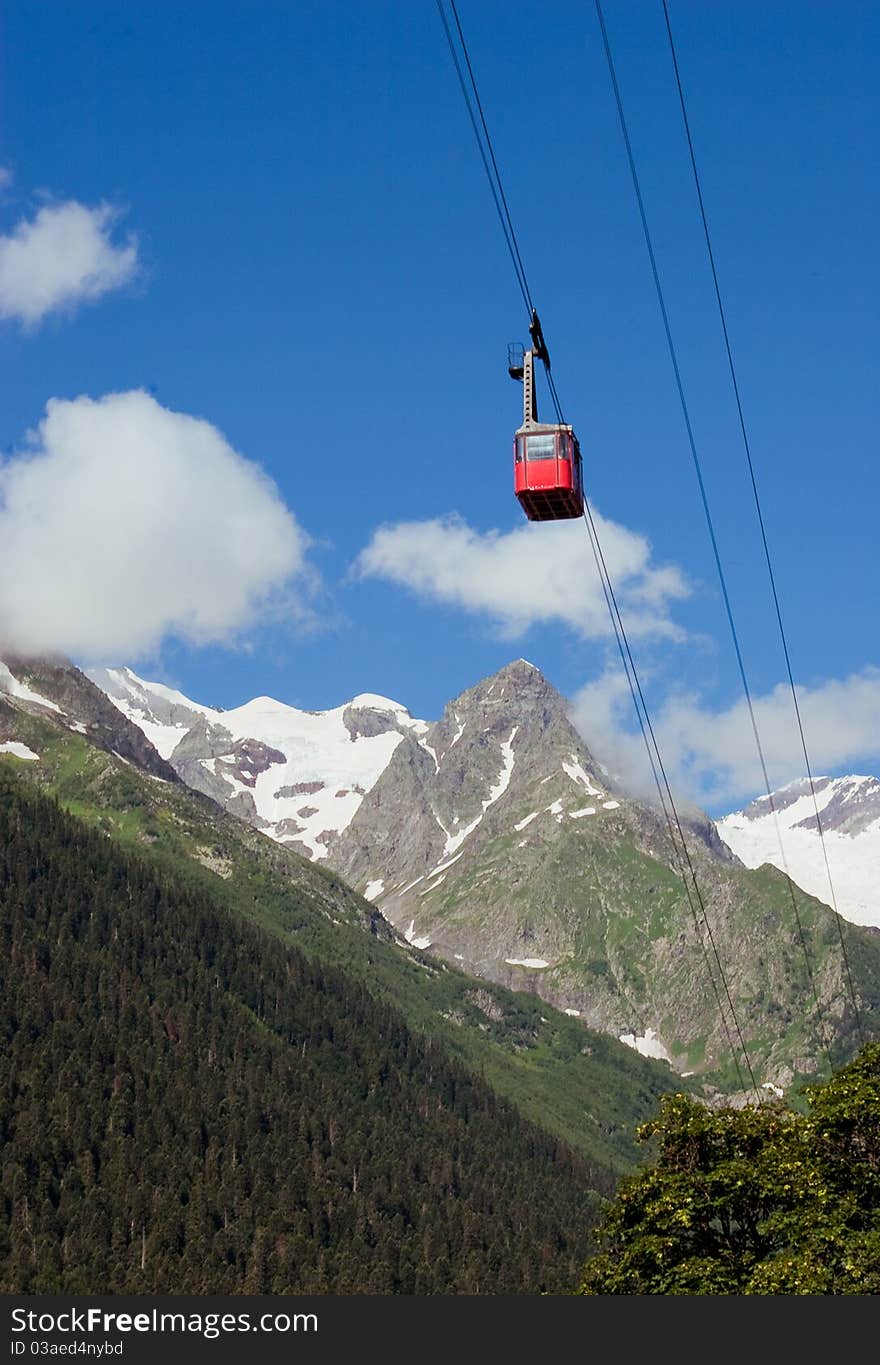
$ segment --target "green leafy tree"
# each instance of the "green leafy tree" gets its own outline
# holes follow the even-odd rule
[[[808,1113],[798,1114],[777,1103],[711,1111],[681,1094],[664,1098],[659,1117],[639,1128],[640,1140],[656,1143],[657,1155],[652,1167],[622,1183],[598,1233],[600,1251],[586,1266],[580,1293],[592,1294],[867,1294],[880,1292],[880,1044],[872,1042],[825,1084],[808,1088]]]

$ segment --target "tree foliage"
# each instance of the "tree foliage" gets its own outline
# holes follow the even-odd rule
[[[339,969],[307,957],[224,909],[203,889],[182,884],[62,812],[53,803],[0,774],[0,1291],[35,1293],[495,1293],[558,1292],[573,1283],[599,1203],[587,1165],[434,1045],[410,1031],[400,1015]]]
[[[657,1159],[649,1169],[623,1182],[598,1234],[602,1250],[588,1263],[580,1292],[587,1294],[867,1294],[880,1292],[880,1044],[871,1043],[825,1084],[808,1088],[808,1113],[798,1114],[778,1103],[712,1111],[679,1094],[663,1100],[659,1117],[638,1130],[641,1140],[656,1143]]]

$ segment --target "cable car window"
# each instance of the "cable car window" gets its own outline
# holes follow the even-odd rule
[[[527,437],[527,460],[531,461],[551,459],[555,457],[555,437],[552,433],[544,435],[532,435]]]
[[[515,459],[516,463],[521,463],[523,460],[523,452],[524,438],[521,436],[517,436],[515,443]]]
[[[571,459],[570,438],[566,433],[560,433],[559,440],[559,457],[565,459]]]

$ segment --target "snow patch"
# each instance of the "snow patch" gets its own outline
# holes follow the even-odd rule
[[[634,1033],[626,1033],[619,1035],[619,1040],[644,1056],[666,1061],[671,1064],[671,1058],[666,1048],[653,1029],[647,1028],[643,1036],[639,1036]]]
[[[0,753],[4,753],[9,754],[23,760],[34,761],[38,761],[40,756],[32,751],[29,747],[22,743],[17,741],[8,741],[0,745]]]
[[[426,875],[430,879],[442,873],[444,873],[452,866],[463,856],[463,852],[460,852],[451,858],[442,862]]]
[[[525,959],[504,959],[506,964],[532,969],[542,969],[551,966],[546,960],[537,958],[527,958]]]
[[[139,708],[133,707],[121,699],[111,697],[118,710],[136,725],[151,743],[163,759],[168,760],[180,742],[189,731],[189,727],[182,723],[170,724],[161,724],[151,719]]]
[[[463,734],[467,722],[460,722],[458,716],[454,713],[454,717],[457,727],[456,733],[450,743],[449,748],[450,749],[456,744]]]
[[[509,785],[515,762],[513,751],[513,741],[519,728],[514,725],[508,740],[500,745],[503,763],[502,771],[497,782],[490,790],[488,799],[483,802],[484,811],[496,802],[505,792]]]
[[[434,748],[427,743],[422,737],[418,739],[419,746],[425,750],[432,757],[435,767],[435,773],[439,772],[440,761]]]
[[[523,830],[538,816],[539,812],[532,812],[514,825],[514,830],[520,832]]]
[[[425,889],[418,893],[421,898],[427,895],[439,886],[445,879],[445,873],[437,878],[437,880],[425,887]]]
[[[566,774],[576,783],[583,785],[589,795],[598,796],[602,794],[601,789],[595,785],[592,779],[579,762],[576,755],[572,753],[570,762],[563,761],[562,767]]]
[[[853,775],[835,779],[815,777],[814,784],[838,911],[849,922],[880,927],[880,806],[875,778]],[[815,823],[815,809],[807,780],[803,779],[773,793],[790,876],[802,890],[830,906],[832,898],[822,845]],[[757,868],[767,863],[784,871],[775,820],[765,796],[742,811],[726,816],[716,823],[721,838],[748,867]],[[830,827],[833,819],[839,827]]]
[[[373,901],[377,900],[382,894],[384,890],[384,880],[380,878],[368,882],[364,890],[363,895],[366,900]]]
[[[607,810],[611,810],[619,808],[620,804],[618,801],[613,800],[603,801],[602,805],[603,809]]]
[[[10,670],[4,663],[0,662],[0,692],[4,692],[20,700],[36,704],[60,714],[61,709],[57,704],[43,696],[15,678]]]
[[[565,1014],[572,1017],[580,1017],[581,1012],[579,1010],[571,1008],[566,1008],[564,1011]]]
[[[430,945],[431,941],[429,937],[419,937],[415,935],[414,930],[415,921],[412,919],[408,928],[405,932],[404,936],[407,943],[416,948],[422,950],[427,949]]]
[[[588,806],[568,813],[570,818],[575,819],[590,815],[594,815],[597,809],[593,806]]]
[[[487,810],[501,798],[508,788],[515,763],[513,748],[513,741],[517,733],[518,727],[514,726],[507,741],[501,743],[502,767],[498,780],[490,789],[488,797],[482,801],[482,809],[472,822],[452,835],[441,825],[447,838],[442,857],[447,858],[458,849],[471,832],[480,824]]]

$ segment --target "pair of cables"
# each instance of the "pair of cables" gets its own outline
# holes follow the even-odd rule
[[[729,628],[769,808],[773,818],[782,864],[827,1061],[832,1065],[830,1039],[820,1002],[814,971],[794,884],[791,878],[753,698],[720,551],[664,295],[601,1],[594,0],[601,36],[671,363]],[[667,37],[716,302],[749,477],[793,705],[837,929],[847,987],[860,1040],[865,1041],[842,922],[839,912],[798,695],[765,521],[713,246],[667,0],[661,0]]]
[[[681,875],[725,1031],[741,1083],[745,1088],[737,1054],[741,1052],[755,1093],[757,1087],[733,1001],[645,698],[588,498],[584,499],[584,521],[628,685],[678,868]],[[824,1049],[831,1065],[830,1045],[803,923],[789,872],[758,724],[673,337],[601,1],[594,2],[686,431],[738,666],[769,805],[774,818],[786,878]],[[736,406],[796,718],[833,905],[838,908],[787,639],[723,301],[667,2],[661,0],[678,94]],[[435,0],[521,295],[531,320],[534,316],[533,298],[455,0],[449,0],[453,23],[449,23],[443,0]],[[841,918],[835,914],[847,985],[859,1035],[864,1037]],[[562,408],[548,359],[544,361],[557,421],[563,422]]]
[[[741,1089],[751,1088],[758,1099],[759,1091],[735,1007],[733,996],[723,965],[650,714],[589,499],[585,495],[583,518],[613,631],[666,826],[675,867],[681,879],[710,984]],[[534,315],[534,303],[509,206],[455,0],[448,0],[452,19],[450,23],[443,0],[436,0],[450,53],[507,248],[530,321]],[[561,402],[547,359],[544,364],[557,421],[564,422]]]

